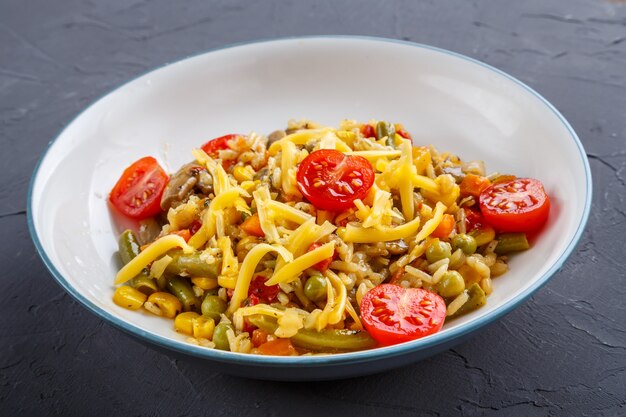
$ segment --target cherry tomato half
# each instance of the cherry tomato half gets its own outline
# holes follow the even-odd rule
[[[243,136],[239,134],[229,134],[210,140],[200,147],[210,156],[215,159],[219,158],[219,151],[229,149],[228,142],[241,136]],[[222,160],[222,166],[227,170],[237,162],[234,160]]]
[[[324,149],[314,151],[303,160],[298,169],[297,180],[299,190],[316,208],[336,212],[340,212],[352,207],[354,200],[365,198],[374,181],[374,170],[370,162],[363,157],[346,155],[336,150]]]
[[[518,178],[514,180],[494,184],[480,193],[480,204],[482,215],[496,230],[503,232],[529,232],[537,229],[543,225],[548,217],[550,206],[549,199],[541,182],[535,179],[527,178]]]
[[[367,292],[362,299],[360,306],[362,320],[365,327],[372,337],[382,345],[391,345],[413,340],[438,332],[444,323],[446,314],[446,306],[444,301],[439,295],[423,289],[411,288],[406,288],[393,284],[382,284]]]
[[[168,176],[158,163],[153,157],[145,157],[138,160],[125,169],[123,173],[113,188],[109,196],[110,201],[114,207],[127,216],[139,220],[148,218],[157,214],[161,211],[160,202],[163,192],[168,181]]]

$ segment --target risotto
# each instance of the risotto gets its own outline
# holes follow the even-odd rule
[[[272,355],[296,355],[353,351],[411,341],[440,331],[445,321],[482,307],[493,290],[492,280],[508,271],[507,258],[511,253],[529,249],[527,234],[537,232],[549,215],[549,200],[539,180],[498,173],[487,174],[483,161],[463,161],[455,155],[427,146],[417,146],[402,125],[379,121],[364,123],[346,120],[335,129],[307,121],[289,122],[288,127],[265,136],[256,134],[232,134],[213,139],[191,152],[194,159],[169,177],[153,157],[145,157],[128,166],[108,196],[114,210],[137,221],[137,229],[124,231],[119,240],[119,253],[122,266],[115,279],[114,302],[120,306],[173,320],[174,329],[196,345],[235,352]]]

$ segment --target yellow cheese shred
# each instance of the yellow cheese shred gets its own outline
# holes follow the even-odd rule
[[[234,291],[229,306],[227,310],[227,314],[232,314],[237,310],[248,295],[249,286],[257,266],[261,259],[267,254],[271,252],[276,252],[284,259],[289,262],[293,259],[292,254],[283,247],[278,245],[271,245],[264,243],[255,245],[248,253],[244,259],[240,269]],[[266,281],[266,285],[270,285]]]
[[[357,330],[363,330],[363,326],[358,315],[350,302],[346,302],[346,310],[354,322],[354,329]]]
[[[426,191],[433,193],[439,193],[439,187],[437,183],[432,179],[426,176],[415,174],[411,176],[414,187],[420,188]]]
[[[299,195],[299,191],[297,189],[292,177],[292,170],[296,165],[297,161],[296,161],[298,150],[295,144],[289,141],[282,142],[281,165],[281,185],[283,192],[289,195]]]
[[[302,248],[308,241],[314,237],[317,225],[313,219],[309,219],[301,225],[290,235],[286,245],[284,246],[296,257],[302,253],[296,253],[298,249]],[[280,270],[285,264],[284,260],[278,259],[275,270],[276,271]]]
[[[365,151],[349,151],[343,152],[347,155],[352,155],[364,157],[364,158],[373,163],[382,158],[388,158],[392,159],[400,157],[403,153],[399,150],[369,150]]]
[[[409,237],[415,234],[419,228],[420,224],[420,218],[418,217],[409,222],[396,227],[380,226],[376,228],[366,228],[352,224],[348,224],[345,228],[341,228],[338,230],[338,234],[345,242],[360,243],[371,243],[391,241]]]
[[[287,243],[285,246],[296,258],[304,253],[305,253],[312,244],[329,235],[336,230],[337,227],[328,222],[321,225],[316,225],[313,217],[300,226],[290,235]],[[275,272],[279,271],[286,263],[280,258],[276,265]]]
[[[434,212],[433,217],[425,223],[423,227],[416,236],[414,240],[418,242],[427,238],[437,227],[443,218],[443,216],[447,208],[443,203],[437,202]]]
[[[267,201],[267,207],[271,210],[271,214],[273,218],[281,218],[299,224],[301,224],[314,217],[309,214],[295,208],[284,203],[273,200],[269,200],[271,201]]]
[[[218,284],[222,287],[232,289],[234,289],[236,284],[238,271],[239,271],[239,264],[237,259],[234,254],[230,237],[225,236],[218,239],[217,242],[217,247],[222,251],[222,266],[220,275],[218,277]]]
[[[401,165],[400,169],[396,174],[405,179],[398,182],[398,186],[401,200],[402,212],[407,222],[414,218],[414,198],[413,194],[414,188],[412,181],[407,181],[406,179],[411,177],[416,171],[412,161],[412,148],[409,141],[404,141],[400,146],[402,154],[400,160]]]
[[[153,278],[160,278],[169,264],[174,259],[170,256],[166,255],[153,262],[150,268],[149,276]]]
[[[276,155],[281,148],[283,143],[288,141],[293,143],[296,145],[304,145],[310,141],[316,139],[318,139],[334,129],[328,128],[323,128],[321,129],[311,129],[301,130],[286,136],[283,138],[273,143],[268,149],[270,156]]]
[[[362,223],[362,227],[366,228],[371,227],[384,225],[389,223],[384,221],[385,216],[390,217],[388,214],[391,209],[392,203],[391,194],[378,188],[377,188],[374,195],[372,207],[371,208],[364,205],[364,203],[359,200],[355,200],[355,205],[358,209],[356,215]]]
[[[344,318],[344,314],[346,307],[347,303],[347,291],[344,284],[338,276],[333,272],[330,269],[325,272],[325,276],[331,283],[336,293],[336,295],[332,309],[328,315],[328,323],[332,325],[339,323]]]
[[[213,178],[213,186],[215,195],[217,196],[233,187],[228,176],[221,164],[219,164],[201,149],[194,149],[192,153],[197,162],[205,166]]]
[[[194,248],[187,244],[183,238],[177,235],[166,235],[155,241],[128,263],[118,271],[114,284],[119,285],[133,278],[152,262],[172,249],[178,247],[182,248],[185,253],[194,253]]]
[[[236,206],[241,198],[241,195],[245,196],[249,195],[246,191],[239,187],[235,187],[223,192],[212,200],[208,209],[206,209],[203,215],[202,224],[201,228],[189,239],[189,245],[197,249],[201,247],[212,237],[215,235],[217,227],[216,222],[216,218],[219,212],[230,206]]]
[[[329,242],[317,248],[298,257],[273,274],[273,275],[266,283],[266,285],[273,285],[285,282],[290,282],[298,278],[303,271],[311,267],[317,263],[333,256],[335,248],[335,242]]]
[[[267,187],[262,187],[253,192],[253,196],[256,203],[259,220],[261,228],[263,231],[267,240],[271,243],[277,242],[280,238],[278,231],[268,207],[269,202],[272,201],[270,193]]]
[[[326,304],[324,308],[320,314],[316,317],[315,327],[317,331],[320,331],[326,327],[328,323],[329,316],[335,306],[335,299],[334,290],[331,282],[328,277],[325,277],[327,290],[327,295]]]

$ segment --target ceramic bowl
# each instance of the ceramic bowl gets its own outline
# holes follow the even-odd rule
[[[518,306],[549,280],[572,252],[586,224],[591,200],[591,176],[584,150],[572,127],[552,105],[529,87],[501,71],[473,59],[434,47],[386,39],[330,36],[262,41],[215,50],[154,70],[114,90],[84,110],[51,143],[34,172],[29,194],[28,217],[32,238],[44,262],[60,285],[91,312],[127,333],[158,348],[210,361],[224,372],[258,378],[293,380],[330,379],[373,373],[410,363],[452,346]],[[118,268],[116,236],[124,226],[112,218],[106,197],[124,168],[140,157],[152,154],[171,172],[192,158],[191,149],[214,137],[228,133],[269,132],[286,125],[287,120],[305,118],[336,126],[342,119],[387,120],[403,123],[417,144],[432,144],[468,160],[485,160],[488,170],[537,178],[543,182],[552,202],[550,219],[530,250],[511,257],[509,273],[493,281],[494,291],[485,307],[445,325],[440,333],[405,344],[359,352],[309,357],[271,357],[224,352],[191,345],[173,330],[172,322],[149,314],[125,310],[112,303],[113,279]]]

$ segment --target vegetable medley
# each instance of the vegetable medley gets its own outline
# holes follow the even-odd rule
[[[378,121],[363,123],[344,120],[336,130],[307,121],[291,122],[286,130],[275,131],[268,136],[232,134],[213,139],[191,152],[194,159],[169,177],[153,157],[145,157],[128,166],[110,193],[111,206],[123,215],[139,221],[137,231],[126,230],[119,238],[119,254],[123,265],[115,278],[114,302],[123,307],[173,319],[175,330],[188,336],[190,342],[209,348],[267,355],[295,355],[352,351],[406,342],[438,332],[445,321],[482,307],[493,290],[492,279],[506,273],[509,254],[529,248],[527,234],[537,232],[549,215],[549,200],[539,180],[498,173],[487,175],[483,161],[466,161],[430,146],[417,146],[402,125]]]

